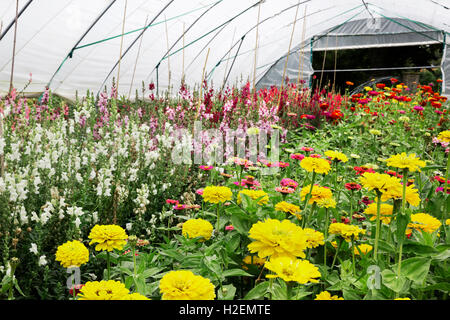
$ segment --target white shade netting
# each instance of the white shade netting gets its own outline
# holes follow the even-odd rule
[[[119,80],[119,94],[134,97],[135,92],[153,81],[161,92],[172,86],[172,93],[176,94],[184,74],[186,84],[192,87],[201,82],[205,68],[205,79],[216,88],[221,87],[225,81],[230,85],[255,81],[259,87],[280,84],[287,52],[291,52],[285,74],[293,81],[299,76],[306,81],[313,72],[311,65],[311,43],[313,50],[333,49],[338,42],[337,48],[355,48],[375,46],[406,45],[449,42],[450,22],[450,1],[436,0],[404,1],[375,0],[371,1],[349,0],[266,0],[262,2],[245,0],[188,1],[178,0],[112,0],[106,1],[68,0],[19,0],[14,62],[13,86],[28,93],[41,93],[47,85],[55,93],[73,100],[76,93],[83,96],[88,89],[95,94]],[[0,94],[4,95],[9,91],[15,30],[16,0],[1,0],[0,5]],[[445,47],[442,59],[443,93],[450,94],[450,51]]]

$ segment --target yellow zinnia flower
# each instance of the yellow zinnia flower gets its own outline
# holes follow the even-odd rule
[[[266,204],[268,203],[269,199],[268,195],[265,191],[261,190],[244,189],[239,192],[237,199],[237,203],[240,204],[242,200],[241,198],[241,194],[244,194],[250,197],[251,199],[256,200],[260,198],[261,198],[258,202],[259,205]]]
[[[400,180],[387,174],[375,173],[369,172],[365,172],[359,179],[362,186],[370,191],[373,190],[377,190],[380,192],[384,192],[394,187],[401,186]]]
[[[370,131],[369,129],[369,133],[373,135],[380,135],[383,133],[379,130],[375,129],[371,129]]]
[[[445,142],[450,143],[450,131],[448,130],[440,132],[438,136],[437,137],[439,140]]]
[[[104,250],[111,251],[115,249],[121,250],[126,243],[126,239],[128,239],[128,236],[123,228],[117,225],[95,225],[92,229],[88,237],[92,241],[88,244],[98,243],[94,249],[98,251]]]
[[[300,166],[309,172],[313,172],[313,171],[320,174],[328,174],[328,173],[331,168],[330,164],[327,160],[320,158],[306,157],[300,162]]]
[[[446,225],[450,225],[450,219],[448,219],[445,221]]]
[[[411,228],[406,230],[406,234],[409,234],[413,231],[410,229],[421,230],[425,232],[430,233],[431,233],[437,230],[441,227],[442,223],[439,220],[432,216],[428,214],[424,213],[418,213],[416,214],[412,214],[411,217],[411,223],[408,224],[408,228]]]
[[[80,293],[78,294],[79,300],[122,300],[123,296],[128,296],[129,291],[124,284],[118,281],[110,280],[107,281],[104,280],[100,281],[89,281],[80,289]]]
[[[314,202],[318,203],[323,200],[326,199],[330,199],[333,197],[332,192],[329,188],[314,185],[312,189],[311,195],[308,202],[309,204],[313,204]],[[301,200],[303,201],[309,193],[311,188],[311,184],[302,188],[300,194]],[[330,202],[331,207],[332,206],[332,202]]]
[[[357,226],[353,225],[349,225],[342,223],[332,223],[329,227],[329,231],[328,229],[329,234],[335,234],[343,237],[347,242],[351,241],[352,236],[354,240],[358,239],[360,233],[361,234],[365,234],[365,230],[361,229]]]
[[[307,248],[307,238],[303,229],[295,224],[288,220],[281,221],[274,219],[267,219],[263,222],[259,221],[251,227],[249,234],[249,238],[255,240],[247,246],[251,254],[252,253],[258,253],[259,258],[285,256],[305,258],[304,250]]]
[[[393,211],[393,206],[389,204],[382,203],[380,206],[380,220],[385,224],[389,224],[391,220],[391,218]],[[377,203],[375,202],[370,204],[369,204],[365,210],[364,213],[368,215],[371,215],[370,221],[376,220],[377,210]]]
[[[313,300],[344,300],[344,298],[340,297],[339,297],[336,295],[331,296],[331,295],[328,291],[324,291],[316,295],[316,298]]]
[[[310,248],[315,248],[319,246],[320,245],[324,245],[324,235],[323,233],[310,228],[304,228],[304,231],[306,235],[307,239],[307,247]]]
[[[119,300],[152,300],[147,297],[138,293],[133,293],[125,295]]]
[[[266,261],[266,259],[261,258],[257,256],[254,256],[248,255],[243,259],[243,263],[244,263],[248,265],[256,265],[263,266]]]
[[[69,241],[58,247],[56,252],[56,256],[55,260],[60,262],[62,266],[66,268],[73,267],[79,267],[83,264],[87,263],[89,260],[89,252],[87,248],[79,241],[75,240],[73,241]]]
[[[381,201],[385,202],[389,200],[390,199],[397,200],[402,199],[403,195],[403,185],[401,184],[392,184],[388,189],[384,191],[381,197]],[[415,186],[416,185],[412,184],[406,187],[406,200],[410,205],[415,207],[419,206],[421,200],[417,189],[414,189]]]
[[[360,252],[365,255],[369,252],[372,251],[373,247],[371,245],[365,244],[361,244],[354,248],[354,254],[359,256]]]
[[[324,154],[328,157],[332,159],[330,160],[335,160],[339,162],[348,162],[348,157],[344,154],[340,152],[336,151],[326,151]]]
[[[425,167],[426,165],[425,161],[420,160],[420,158],[415,156],[417,155],[416,154],[412,154],[408,155],[404,152],[403,153],[392,156],[388,159],[387,160],[387,165],[389,166],[398,168],[403,169],[407,169],[411,172],[419,171],[420,173],[420,167]]]
[[[223,186],[208,186],[204,188],[202,195],[204,201],[216,204],[231,200],[232,198],[232,192],[230,188]]]
[[[299,219],[301,219],[302,218],[300,214],[299,214],[301,211],[300,207],[293,204],[289,203],[285,201],[281,201],[275,205],[275,210],[280,211],[287,213],[293,214],[294,215]]]
[[[162,294],[162,300],[212,300],[216,297],[214,286],[209,279],[196,275],[190,271],[186,270],[180,270],[176,271],[171,271],[162,277],[160,281],[159,287]]]
[[[316,202],[319,207],[324,208],[336,208],[337,203],[336,202],[334,199],[335,198],[321,198]]]
[[[198,218],[200,219],[191,219],[183,223],[182,228],[182,235],[187,238],[193,238],[202,237],[201,241],[209,240],[210,239],[212,234],[213,228],[212,224],[208,221]]]
[[[276,258],[272,258],[265,263],[265,268],[274,272],[276,274],[269,274],[265,276],[268,278],[280,278],[287,282],[292,281],[297,282],[301,284],[305,284],[309,282],[314,283],[320,282],[315,278],[320,278],[321,275],[317,267],[312,264],[308,261],[285,256],[281,256]]]

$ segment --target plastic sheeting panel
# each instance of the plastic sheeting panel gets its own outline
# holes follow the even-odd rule
[[[173,94],[177,93],[183,71],[183,64],[187,83],[191,88],[200,82],[208,48],[210,52],[206,65],[208,80],[216,88],[221,86],[225,75],[229,73],[228,84],[239,84],[240,79],[252,81],[256,60],[257,82],[270,84],[269,78],[263,79],[265,75],[280,73],[277,68],[285,65],[279,58],[287,54],[295,15],[298,6],[298,17],[293,36],[293,46],[338,26],[349,27],[348,23],[357,19],[389,18],[396,19],[407,17],[418,27],[422,24],[432,26],[435,30],[450,32],[448,18],[450,11],[442,5],[443,1],[372,0],[365,5],[359,0],[266,0],[260,4],[259,0],[226,1],[222,0],[128,0],[125,21],[125,33],[132,32],[123,36],[123,50],[130,48],[121,61],[119,95],[127,95],[131,90],[131,99],[137,89],[140,93],[143,81],[146,85],[157,80],[156,66],[160,63],[158,70],[158,80],[160,92],[173,85]],[[125,0],[33,0],[18,20],[13,86],[20,90],[25,87],[32,72],[32,83],[27,87],[26,92],[43,92],[48,83],[54,93],[73,99],[76,91],[81,96],[88,90],[96,93],[105,87],[109,89],[118,74],[117,62],[119,57]],[[0,41],[0,95],[6,94],[9,90],[14,32],[13,26]],[[15,20],[16,0],[1,0],[0,5],[0,21],[3,31]],[[75,49],[72,58],[65,59],[69,52],[110,3],[110,8],[89,31],[79,44],[83,48]],[[295,53],[288,65],[287,76],[296,80],[297,69]],[[153,24],[144,33],[138,58],[140,40],[134,42],[145,22],[154,19]],[[19,11],[26,6],[30,0],[19,0]],[[443,70],[448,74],[448,58],[443,63]],[[255,47],[257,29],[259,33],[257,55]],[[303,77],[312,71],[305,65]],[[259,8],[260,12],[260,25],[256,28]],[[164,57],[171,46],[169,60]],[[236,52],[242,38],[241,49]],[[383,35],[384,29],[376,34]],[[274,84],[281,83],[274,78]],[[187,33],[182,36],[184,27]],[[302,35],[303,26],[306,33]]]

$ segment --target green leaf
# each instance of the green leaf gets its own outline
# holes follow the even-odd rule
[[[444,283],[439,283],[428,286],[427,285],[424,289],[423,287],[422,290],[427,291],[432,291],[437,290],[442,291],[447,293],[450,292],[450,283],[446,282]]]
[[[343,298],[346,300],[361,300],[361,298],[358,294],[356,290],[348,289],[343,289]]]
[[[406,277],[411,280],[416,282],[423,283],[427,276],[430,268],[431,259],[422,257],[415,257],[408,259],[404,260],[401,265],[401,275]]]
[[[222,275],[223,277],[238,276],[250,276],[250,277],[254,276],[241,269],[230,269],[228,270],[223,271]]]
[[[141,277],[144,277],[142,278],[146,279],[162,271],[165,268],[154,267],[152,268],[150,268],[142,272]]]
[[[229,241],[226,242],[225,245],[228,252],[231,253],[235,251],[238,247],[241,241],[241,238],[239,234],[234,234]]]
[[[264,296],[268,291],[270,281],[265,281],[258,284],[246,294],[243,300],[261,300],[265,297]]]
[[[274,281],[272,285],[271,291],[269,286],[269,289],[272,294],[272,300],[286,300],[288,299],[287,292],[287,286],[286,282],[282,281]]]
[[[145,279],[139,275],[140,276],[134,277],[133,276],[134,283],[136,287],[136,291],[141,294],[144,295],[145,295],[146,286]]]
[[[435,253],[438,251],[434,247],[420,243],[411,241],[405,241],[403,247],[403,252],[406,253],[425,254]]]
[[[221,300],[233,300],[236,292],[236,287],[232,284],[227,284],[229,285],[225,285],[222,287],[222,291],[219,287],[218,292],[218,299]]]
[[[250,229],[250,225],[249,222],[243,219],[236,215],[232,215],[234,216],[231,216],[231,222],[237,232],[243,235],[247,236]]]
[[[123,267],[119,267],[119,268],[121,272],[127,274],[125,275],[132,276],[133,274],[133,272],[127,268]]]
[[[431,257],[433,260],[444,261],[450,258],[450,249],[448,249],[442,252],[431,256]]]
[[[405,233],[408,223],[409,225],[410,219],[410,215],[407,211],[403,214],[401,213],[397,214],[397,216],[395,220],[396,222],[396,229],[395,233],[396,237],[398,243],[403,243],[403,242],[405,238]]]
[[[407,281],[406,277],[402,276],[398,277],[393,271],[386,269],[381,272],[383,286],[384,285],[395,292],[399,292],[403,290],[407,283]]]

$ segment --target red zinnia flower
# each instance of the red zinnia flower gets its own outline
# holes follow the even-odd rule
[[[356,190],[360,190],[362,188],[361,185],[360,185],[356,183],[352,182],[350,183],[346,183],[345,186],[346,189],[351,191]]]

